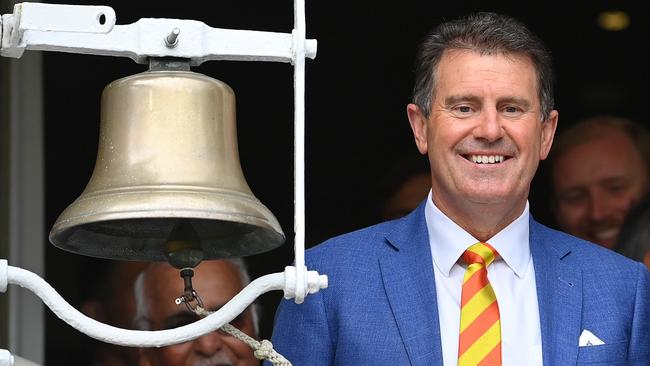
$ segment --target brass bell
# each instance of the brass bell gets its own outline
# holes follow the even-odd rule
[[[54,224],[49,237],[52,244],[69,251],[90,256],[114,259],[178,262],[177,267],[186,267],[199,260],[251,255],[272,249],[282,244],[285,238],[276,218],[252,193],[241,171],[237,145],[234,93],[227,84],[204,75],[188,71],[148,71],[112,82],[103,91],[102,100],[99,150],[93,174],[81,196],[65,209]]]

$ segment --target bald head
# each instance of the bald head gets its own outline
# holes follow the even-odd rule
[[[174,300],[183,294],[184,286],[178,270],[166,263],[152,263],[137,279],[135,292],[137,305],[135,322],[137,327],[144,330],[159,330],[176,328],[196,321],[198,317],[192,313],[183,305],[176,305]],[[245,366],[258,364],[250,348],[239,340],[220,332],[216,331],[191,341],[158,349],[151,348],[142,350],[140,365],[162,366],[167,365],[184,365],[189,366],[207,364],[217,364]],[[217,311],[244,288],[249,281],[242,260],[212,260],[203,262],[194,269],[193,286],[208,311]],[[230,322],[231,324],[251,336],[256,337],[256,321],[250,308]]]

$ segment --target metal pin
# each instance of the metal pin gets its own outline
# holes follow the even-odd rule
[[[178,42],[178,37],[180,33],[180,29],[176,27],[166,36],[165,40],[165,44],[168,48],[172,48],[176,46]]]

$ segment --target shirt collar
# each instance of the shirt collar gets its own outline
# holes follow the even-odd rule
[[[430,190],[425,207],[425,215],[432,255],[434,263],[445,276],[449,276],[451,269],[466,249],[479,241],[460,227],[435,206],[432,199],[432,194]],[[526,201],[526,206],[520,216],[490,239],[487,242],[496,249],[500,256],[519,278],[523,277],[530,262],[531,255],[529,244],[529,205]]]

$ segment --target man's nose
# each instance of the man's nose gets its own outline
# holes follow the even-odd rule
[[[590,193],[590,219],[597,222],[604,220],[610,215],[611,207],[611,203],[609,198],[605,195],[601,193],[597,192]]]
[[[222,337],[225,336],[216,331],[204,335],[194,340],[194,347],[197,352],[203,355],[209,356],[219,351],[224,345]]]
[[[498,140],[503,137],[504,133],[503,127],[496,110],[483,110],[481,115],[474,129],[473,134],[475,138],[487,140],[489,142],[493,142]]]

